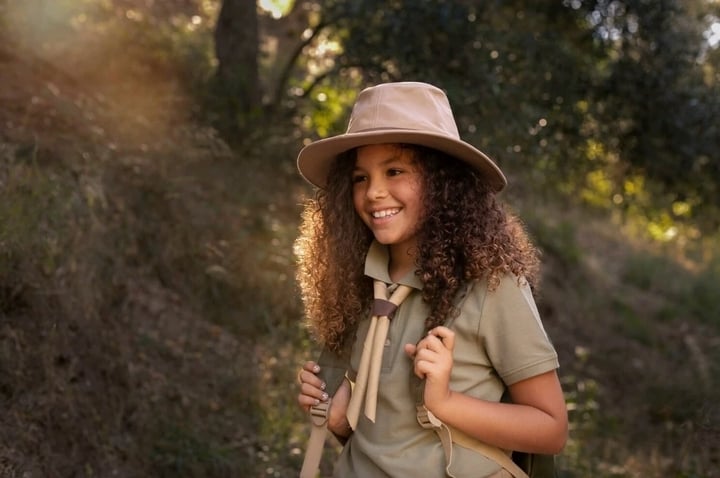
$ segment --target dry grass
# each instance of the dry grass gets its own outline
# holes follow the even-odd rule
[[[289,382],[280,369],[290,361],[297,362],[291,342],[302,335],[293,285],[289,240],[293,233],[281,201],[288,201],[288,166],[267,163],[265,149],[247,152],[254,156],[244,160],[233,154],[206,129],[179,119],[171,130],[165,120],[156,131],[145,119],[119,107],[113,100],[53,76],[47,65],[13,55],[2,55],[3,76],[0,147],[0,219],[0,477],[135,476],[265,476],[269,463],[285,475],[290,445],[279,444],[264,416],[278,404],[267,390]],[[274,145],[276,157],[288,157],[280,140]]]

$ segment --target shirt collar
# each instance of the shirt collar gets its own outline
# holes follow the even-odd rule
[[[388,284],[394,283],[390,278],[388,267],[389,265],[389,251],[387,246],[383,245],[376,241],[372,241],[366,258],[365,267],[365,275],[374,279],[380,280]],[[396,282],[399,284],[406,285],[416,289],[422,290],[422,284],[419,278],[413,269]]]

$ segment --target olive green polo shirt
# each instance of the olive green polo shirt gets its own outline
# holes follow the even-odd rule
[[[416,417],[417,388],[420,381],[414,376],[412,362],[403,349],[405,343],[417,343],[424,334],[424,321],[430,311],[421,298],[422,285],[413,272],[398,281],[415,289],[400,306],[391,322],[383,354],[375,424],[361,413],[357,428],[344,447],[335,467],[334,477],[445,477],[446,462],[440,440],[434,431],[421,428]],[[528,285],[519,285],[516,276],[504,277],[496,290],[490,292],[485,281],[474,283],[460,305],[460,313],[451,326],[456,335],[450,386],[452,390],[490,401],[500,401],[506,386],[555,369],[559,366],[556,353],[544,330]],[[476,452],[454,445],[450,472],[457,477],[484,477],[499,471],[498,465]],[[387,248],[374,241],[367,255],[365,273],[369,277],[391,283],[388,270],[389,257]],[[369,317],[360,323],[352,350],[350,377],[354,378],[358,369],[362,347],[369,325]]]

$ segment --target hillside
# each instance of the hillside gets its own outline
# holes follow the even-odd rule
[[[287,269],[267,249],[251,256],[247,248],[267,241],[281,215],[273,204],[277,199],[264,181],[252,176],[267,173],[268,166],[247,169],[255,160],[242,163],[207,129],[170,110],[163,114],[156,104],[168,100],[143,89],[136,90],[134,105],[112,96],[114,84],[101,90],[83,83],[54,65],[30,55],[0,49],[0,249],[0,477],[101,476],[236,476],[236,471],[254,469],[267,448],[262,439],[256,392],[271,353],[258,337],[270,324],[253,321],[267,314],[287,315],[288,299],[275,306],[276,292],[256,290],[265,287],[266,277],[238,278],[238,270],[266,268],[268,274]],[[255,187],[265,191],[261,197],[251,197]]]
[[[244,149],[232,152],[210,129],[194,120],[172,88],[161,94],[150,84],[136,82],[131,89],[86,84],[55,64],[0,46],[0,385],[0,477],[160,477],[291,476],[297,471],[306,430],[305,420],[295,408],[294,371],[302,359],[314,352],[300,324],[301,313],[293,282],[292,246],[300,201],[309,191],[295,173],[293,159],[297,148],[290,124],[265,128],[246,138]],[[604,213],[572,206],[565,199],[547,197],[541,207],[535,198],[511,187],[505,198],[519,210],[544,252],[544,278],[538,301],[549,333],[558,348],[573,427],[570,443],[559,461],[564,476],[720,476],[720,309],[715,295],[717,275],[676,261],[629,237]],[[520,172],[510,172],[515,181],[523,182]]]

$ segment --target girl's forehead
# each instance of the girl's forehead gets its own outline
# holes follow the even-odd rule
[[[355,165],[358,167],[368,166],[396,161],[407,162],[413,162],[414,155],[411,149],[395,143],[378,144],[362,146],[357,148]]]

